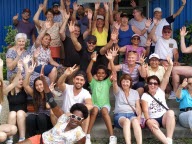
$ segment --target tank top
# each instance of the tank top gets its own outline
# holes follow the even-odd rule
[[[105,46],[107,43],[108,32],[103,28],[103,29],[102,33],[98,32],[97,27],[92,33],[92,35],[96,36],[97,40],[97,44],[95,45],[100,46]]]

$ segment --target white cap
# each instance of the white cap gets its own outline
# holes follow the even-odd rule
[[[97,19],[101,19],[104,20],[104,16],[100,15],[97,15]]]
[[[159,55],[155,53],[154,53],[150,55],[149,58],[149,59],[154,58],[160,59]]]
[[[160,7],[156,7],[154,10],[154,12],[159,11],[157,12],[162,12],[162,9]]]
[[[139,37],[141,36],[137,34],[133,34],[132,37],[132,38],[136,36]]]

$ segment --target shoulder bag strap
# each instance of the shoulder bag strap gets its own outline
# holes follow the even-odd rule
[[[130,104],[125,94],[125,97],[127,101],[127,103],[131,108],[134,113],[136,113],[136,111]]]
[[[170,110],[166,107],[153,96],[148,92],[147,92],[156,102],[164,108],[164,109],[168,110]]]

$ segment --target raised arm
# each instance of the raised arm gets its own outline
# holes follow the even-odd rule
[[[112,75],[113,87],[113,93],[116,94],[118,93],[119,87],[117,83],[117,75],[116,71],[112,71]]]
[[[89,21],[88,28],[83,34],[83,39],[86,39],[89,34],[91,33],[92,21],[92,14],[93,16],[92,12],[93,13],[91,9],[88,9],[88,11],[87,16]]]
[[[87,75],[88,82],[91,82],[93,77],[91,72],[92,70],[92,69],[94,62],[96,62],[97,57],[97,53],[95,52],[93,52],[91,56],[91,59],[86,71]]]
[[[104,27],[107,32],[108,32],[109,28],[109,4],[105,2],[104,5],[104,7],[106,12],[105,19],[105,23]]]
[[[75,72],[78,68],[77,68],[75,64],[73,67],[68,67],[65,71],[63,75],[59,78],[57,84],[60,90],[63,92],[65,91],[66,87],[65,81],[67,77]]]
[[[93,19],[92,30],[93,32],[96,28],[97,15],[99,7],[100,7],[100,2],[96,2],[95,5],[95,9]]]
[[[63,21],[63,22],[59,32],[60,36],[60,38],[63,42],[65,40],[66,36],[65,31],[66,33],[66,26],[68,22],[70,15],[70,13],[67,13],[65,9],[63,12],[62,10],[63,14],[63,18],[64,16]]]
[[[180,0],[182,1],[182,5],[181,6],[177,12],[173,14],[173,18],[176,18],[179,14],[180,16],[180,14],[184,8],[186,4],[186,0]]]
[[[13,25],[16,26],[17,25],[19,21],[18,22],[19,13],[16,14],[18,15],[13,16]]]
[[[70,0],[66,0],[66,8],[67,14],[70,14],[70,4],[71,4]]]
[[[63,9],[65,9],[65,0],[60,0],[60,7]]]
[[[169,81],[169,77],[170,77],[173,66],[173,62],[168,56],[167,60],[169,64],[168,68],[165,73],[164,76],[164,77],[160,85],[160,88],[164,91],[165,90],[167,85]]]
[[[149,35],[148,36],[149,39],[152,39],[153,42],[156,42],[157,41],[157,37],[155,33],[157,27],[159,23],[159,21],[158,20],[154,18],[153,21],[154,25]]]
[[[43,5],[43,13],[45,14],[46,13],[48,0],[44,0]]]
[[[4,81],[3,80],[3,61],[0,57],[0,80]]]
[[[181,40],[180,41],[181,45],[181,49],[182,53],[191,53],[192,51],[192,45],[188,47],[186,47],[185,40],[185,36],[187,35],[188,31],[186,31],[186,27],[185,26],[180,29],[180,34]]]
[[[188,85],[187,78],[185,78],[182,83],[181,86],[180,84],[175,94],[178,99],[182,98],[181,97],[181,90],[187,86]]]
[[[75,3],[74,1],[73,6],[73,13],[71,19],[73,22],[76,22],[77,11],[79,8],[79,6],[76,1]]]
[[[34,14],[33,20],[35,24],[38,28],[41,28],[40,24],[39,19],[40,14],[44,7],[44,5],[42,4],[40,4],[38,9],[35,15]]]
[[[72,42],[76,50],[76,51],[80,51],[82,48],[81,44],[79,43],[77,38],[74,33],[75,29],[75,23],[71,21],[70,20],[70,24],[68,24],[69,29]]]
[[[114,21],[113,14],[113,0],[110,0],[109,3],[109,21],[110,25],[113,25]]]
[[[147,73],[145,65],[145,59],[146,59],[144,54],[143,53],[140,57],[139,61],[141,65],[138,69],[139,71],[139,73],[142,78],[146,78],[147,77]]]

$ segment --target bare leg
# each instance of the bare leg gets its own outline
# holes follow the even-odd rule
[[[164,144],[167,144],[167,139],[163,132],[158,128],[159,129],[153,128],[151,131],[157,138],[158,139]],[[154,123],[158,126],[159,126],[158,122],[156,120],[152,119],[151,119],[153,122]],[[152,126],[147,123],[148,128],[151,129]]]
[[[136,90],[138,91],[140,98],[144,92],[144,88],[141,87]]]
[[[23,110],[19,110],[18,112],[17,110],[17,123],[19,131],[19,134],[20,138],[25,138],[26,124],[26,114]]]
[[[175,127],[175,120],[174,111],[170,110],[169,110],[164,114],[162,122],[164,128],[166,128],[167,133],[167,137],[171,138],[172,139],[173,134]]]
[[[124,118],[120,118],[119,121],[120,126],[123,128],[123,133],[125,140],[126,144],[131,144],[131,135],[130,128],[131,130],[130,125],[130,120],[126,118],[122,117]]]
[[[57,77],[57,71],[56,67],[54,67],[51,72],[50,72],[48,76],[50,80],[51,84],[53,82],[54,83]]]
[[[142,144],[142,134],[140,124],[137,118],[133,118],[135,119],[132,119],[131,123],[133,128],[135,137],[137,144]]]
[[[9,112],[8,120],[8,124],[16,125],[16,112],[14,111],[10,111],[12,112]]]
[[[87,133],[89,125],[90,119],[90,115],[88,115],[88,117],[84,120],[82,124],[82,128],[85,133]]]
[[[90,119],[89,126],[88,127],[87,134],[90,134],[91,131],[94,124],[94,123],[99,111],[97,107],[95,107],[91,110]]]
[[[7,124],[3,124],[1,125],[0,126],[0,133],[2,133],[2,132],[6,134],[7,136],[11,136],[15,135],[17,131],[17,127],[14,125]]]
[[[111,119],[109,115],[108,109],[104,107],[101,109],[101,113],[107,127],[108,131],[111,137],[112,136],[114,135],[112,125]]]

